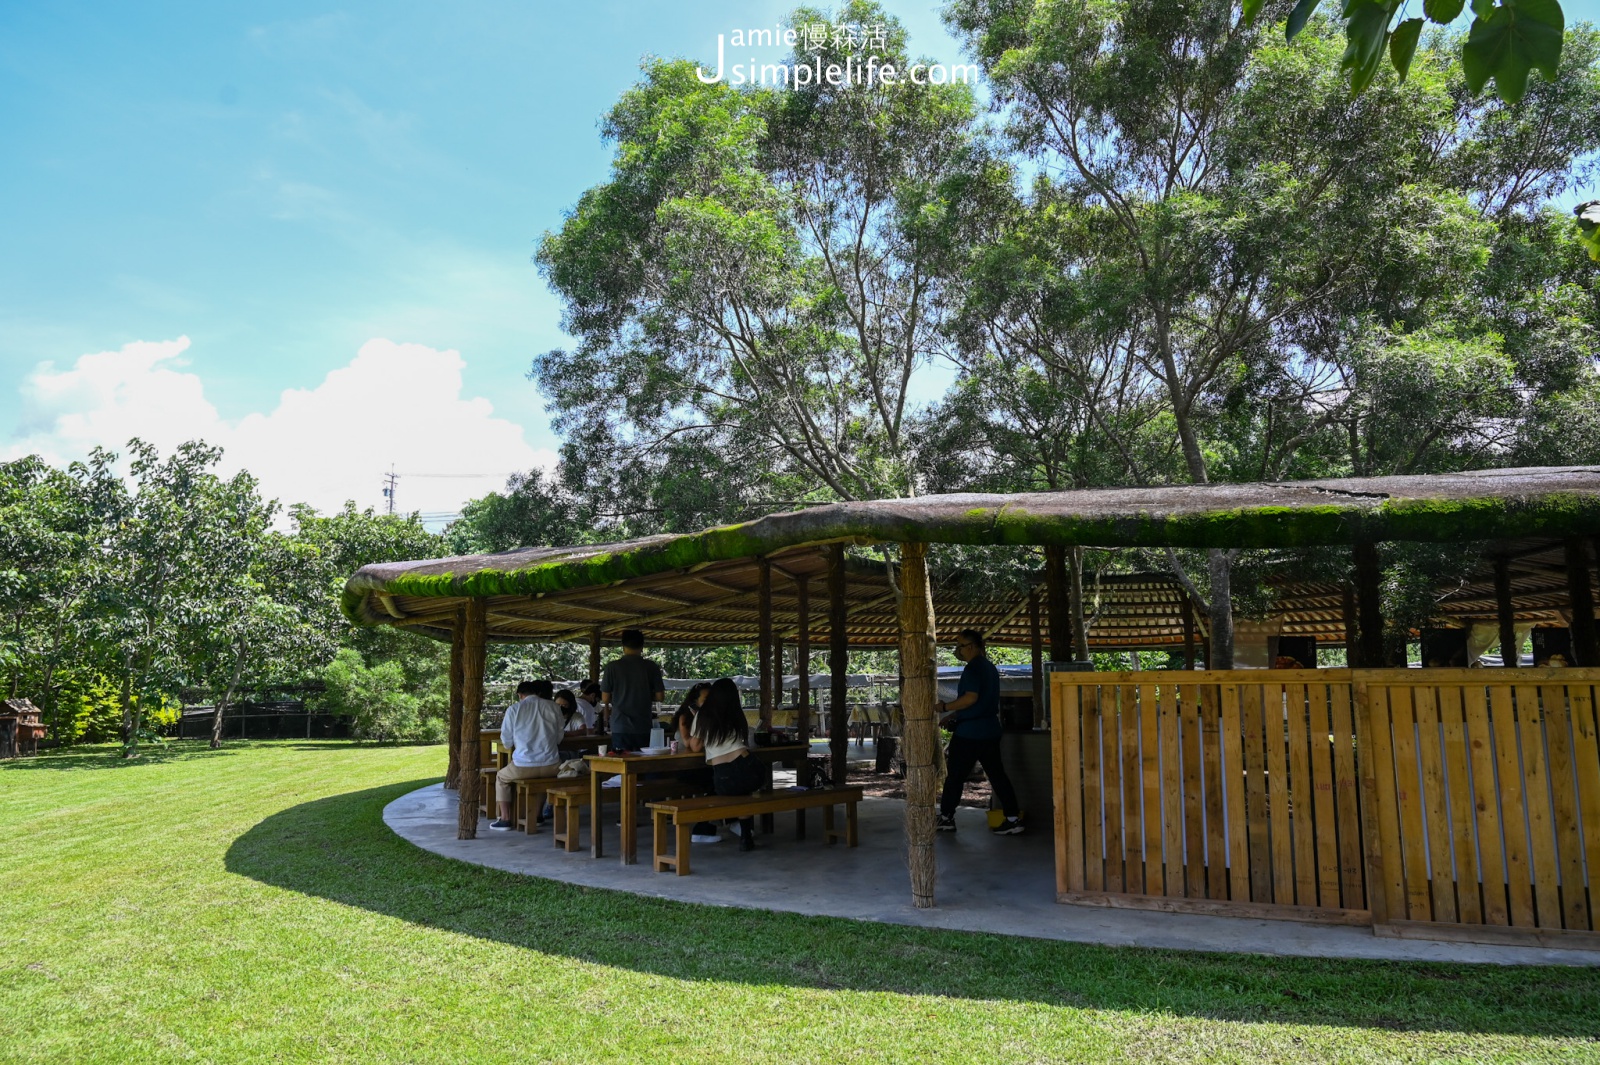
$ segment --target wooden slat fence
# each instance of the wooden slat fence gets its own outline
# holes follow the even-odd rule
[[[1600,670],[1327,670],[1054,674],[1052,686],[1058,896],[1064,901],[1376,924],[1394,934],[1450,927],[1528,929],[1543,937],[1600,931],[1600,726],[1596,689]]]

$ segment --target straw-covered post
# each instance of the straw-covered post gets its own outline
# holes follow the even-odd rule
[[[810,684],[810,649],[809,576],[797,576],[796,581],[797,605],[797,726],[800,743],[809,743],[811,735]]]
[[[1045,680],[1043,666],[1043,637],[1041,625],[1041,609],[1037,589],[1030,589],[1028,600],[1029,613],[1033,712],[1033,721],[1035,729],[1045,725]]]
[[[774,703],[773,680],[773,660],[774,638],[771,593],[771,564],[767,558],[759,556],[756,560],[758,569],[758,661],[759,683],[759,717],[761,731],[768,731],[771,726]]]
[[[475,839],[478,821],[478,807],[481,776],[479,772],[479,739],[485,666],[487,605],[483,598],[470,599],[463,612],[462,705],[460,744],[460,776],[458,818],[458,839]]]
[[[1380,599],[1381,565],[1376,545],[1368,540],[1355,543],[1353,550],[1354,572],[1357,600],[1359,650],[1353,665],[1365,668],[1380,668],[1386,664],[1382,614]]]
[[[1503,556],[1497,556],[1494,560],[1494,582],[1502,663],[1506,668],[1519,666],[1520,648],[1515,631],[1515,613],[1512,594],[1509,560]]]
[[[462,677],[465,625],[465,607],[458,607],[452,631],[450,663],[449,667],[448,746],[448,761],[444,787],[453,790],[459,787],[461,763],[461,730],[463,690]]]
[[[1051,660],[1058,662],[1067,661],[1073,658],[1070,590],[1065,548],[1050,546],[1045,548],[1045,579],[1047,596],[1046,609]]]
[[[600,678],[601,664],[601,641],[600,630],[597,628],[591,632],[589,639],[588,672],[588,680],[598,683]]]
[[[835,543],[830,548],[828,571],[829,608],[830,726],[831,778],[836,785],[844,785],[848,764],[848,648],[845,553],[843,544]]]
[[[1569,599],[1572,615],[1571,631],[1572,647],[1576,661],[1574,665],[1586,667],[1600,666],[1600,638],[1597,634],[1593,606],[1593,597],[1586,538],[1574,537],[1566,540],[1564,545]]]
[[[935,714],[935,632],[931,590],[928,583],[925,543],[905,543],[901,549],[900,654],[902,673],[902,701],[906,774],[906,829],[914,907],[933,907],[936,869],[934,849],[936,801],[939,785],[936,758],[939,734]]]

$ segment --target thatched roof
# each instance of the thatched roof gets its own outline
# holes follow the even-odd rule
[[[402,624],[436,636],[448,633],[458,603],[470,596],[487,599],[491,640],[562,640],[639,626],[654,643],[726,643],[753,640],[758,555],[774,564],[774,611],[780,633],[795,631],[797,578],[811,581],[812,639],[826,639],[824,578],[827,543],[917,542],[989,545],[1045,544],[1114,547],[1291,547],[1352,543],[1362,539],[1447,542],[1475,540],[1522,541],[1528,551],[1550,551],[1558,538],[1600,532],[1600,467],[1493,470],[1448,475],[1020,494],[959,494],[822,506],[690,534],[653,536],[614,544],[527,548],[494,554],[368,565],[349,578],[342,607],[357,624]],[[849,572],[852,646],[893,645],[895,629],[893,592],[883,568],[855,561]],[[941,630],[976,627],[1003,643],[1025,643],[1026,601],[977,605],[940,591],[934,602]],[[1152,615],[1165,614],[1156,643],[1181,640],[1181,594],[1173,581],[1148,589]],[[1129,633],[1125,647],[1146,644]]]

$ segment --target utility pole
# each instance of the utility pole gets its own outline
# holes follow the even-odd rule
[[[385,476],[385,481],[383,493],[386,503],[387,514],[392,516],[395,512],[395,496],[398,477],[392,464],[391,469]]]

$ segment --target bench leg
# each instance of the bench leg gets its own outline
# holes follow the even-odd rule
[[[692,822],[685,821],[676,825],[676,873],[680,876],[688,875],[690,871],[689,864],[689,858],[691,851],[691,842]]]
[[[667,831],[667,815],[665,811],[659,810],[652,810],[652,869],[656,872],[664,872],[667,865],[674,864],[671,857],[665,851]]]
[[[831,845],[836,841],[837,835],[835,828],[834,805],[822,806],[824,826],[824,836],[826,844]]]
[[[858,843],[857,803],[853,800],[846,803],[846,842],[848,847],[856,847]]]
[[[760,814],[760,829],[763,834],[772,834],[774,831],[774,815],[770,813]]]
[[[806,837],[806,811],[804,808],[796,809],[796,840],[804,840]]]

